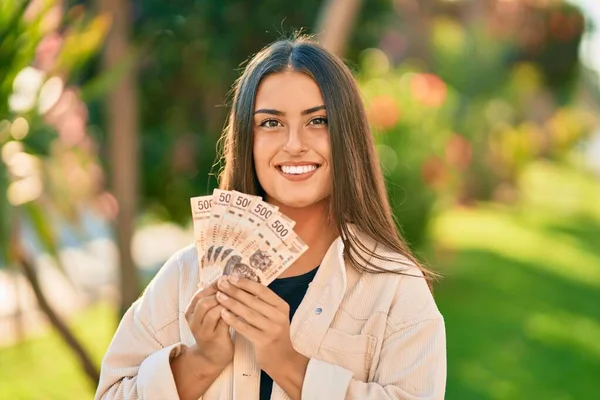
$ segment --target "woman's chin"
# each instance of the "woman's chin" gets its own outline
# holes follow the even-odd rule
[[[280,207],[299,209],[306,208],[319,205],[325,205],[323,200],[327,199],[326,198],[314,196],[308,196],[307,197],[305,193],[303,196],[293,196],[289,195],[281,196],[273,199],[275,200],[274,204]]]
[[[305,201],[296,199],[293,200],[287,201],[282,201],[281,204],[287,208],[291,208],[300,209],[309,207],[315,203],[309,200]]]

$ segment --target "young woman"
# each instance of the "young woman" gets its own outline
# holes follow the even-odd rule
[[[416,262],[395,228],[364,108],[354,78],[341,60],[307,39],[276,42],[255,55],[236,84],[234,100],[225,137],[225,168],[220,177],[220,188],[260,195],[297,223],[294,230],[310,246],[307,252],[268,287],[247,279],[222,278],[212,287],[198,290],[198,260],[193,245],[174,255],[160,271],[139,300],[126,312],[104,359],[96,399],[129,399],[280,400],[285,399],[436,400],[444,398],[446,373],[445,326],[428,286],[429,273]]]

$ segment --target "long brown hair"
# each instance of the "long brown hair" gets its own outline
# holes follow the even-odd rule
[[[397,262],[406,266],[415,265],[422,270],[426,278],[431,278],[435,275],[423,268],[413,255],[396,227],[388,200],[386,189],[360,93],[351,72],[340,59],[306,37],[297,37],[291,40],[280,40],[264,48],[250,60],[243,73],[233,86],[233,102],[227,126],[222,137],[225,166],[219,177],[220,188],[263,196],[265,193],[258,180],[253,161],[253,115],[257,90],[262,79],[267,75],[290,70],[303,73],[311,77],[320,88],[327,111],[331,150],[333,190],[330,199],[330,213],[337,227],[345,246],[344,251],[352,266],[362,272],[375,273],[391,272],[403,274],[406,268],[391,270],[372,262],[372,257],[380,260]],[[355,234],[352,226],[375,242],[392,251],[376,252]],[[394,252],[402,257],[394,257]]]

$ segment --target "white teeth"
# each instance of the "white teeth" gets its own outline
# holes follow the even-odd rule
[[[296,174],[294,175],[304,174],[312,171],[316,169],[317,165],[312,164],[314,165],[291,166],[282,165],[281,168],[282,172],[286,173],[287,174]]]

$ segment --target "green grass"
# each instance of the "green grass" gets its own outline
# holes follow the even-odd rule
[[[456,210],[443,214],[434,224],[434,235],[443,251],[436,259],[445,278],[436,287],[436,299],[446,321],[448,346],[448,373],[447,400],[521,400],[573,400],[597,398],[600,385],[600,217],[600,184],[591,180],[580,182],[576,193],[566,190],[558,178],[569,173],[545,166],[534,172],[535,196],[527,196],[521,206],[509,209],[481,206],[474,210]],[[566,207],[565,203],[581,203],[576,207]],[[591,196],[579,197],[584,192]]]
[[[50,331],[42,336],[26,340],[14,346],[6,348],[0,348],[0,399],[23,400],[78,400],[93,399],[95,388],[89,382],[82,372],[76,359],[71,352],[54,332]],[[107,305],[103,304],[87,309],[74,319],[72,325],[78,338],[80,338],[99,366],[102,358],[116,326],[115,311]]]

